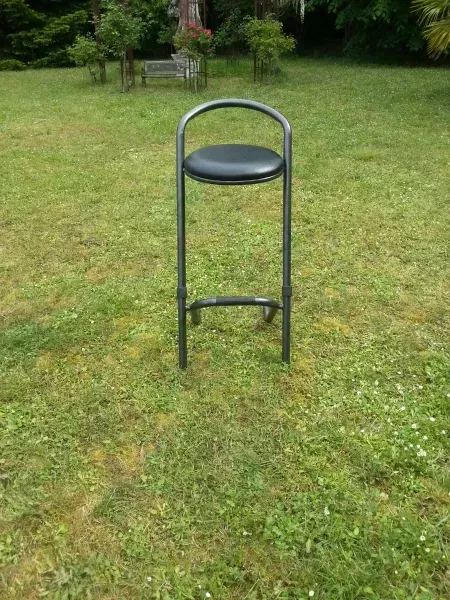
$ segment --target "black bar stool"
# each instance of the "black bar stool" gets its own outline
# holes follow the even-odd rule
[[[290,125],[284,116],[270,107],[254,101],[239,99],[225,99],[205,103],[193,109],[182,117],[178,125],[176,158],[177,162],[177,220],[178,242],[178,282],[177,295],[178,301],[179,365],[181,369],[187,368],[187,347],[186,314],[190,311],[193,324],[198,324],[200,320],[200,309],[213,306],[255,305],[263,307],[263,317],[266,322],[271,322],[278,310],[282,310],[282,362],[290,363],[290,330],[292,289],[291,284],[291,150],[292,146]],[[187,305],[186,273],[185,201],[185,175],[200,182],[219,185],[244,185],[264,183],[275,179],[283,175],[283,270],[282,303],[263,297],[218,297],[201,299]],[[185,157],[185,129],[189,121],[202,114],[220,108],[234,108],[236,107],[259,111],[271,117],[280,123],[284,131],[283,148],[283,157],[271,150],[263,147],[247,145],[219,145],[202,148]]]

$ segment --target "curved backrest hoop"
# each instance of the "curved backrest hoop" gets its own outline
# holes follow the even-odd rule
[[[208,102],[200,105],[194,108],[183,116],[180,121],[177,130],[177,142],[183,142],[185,128],[189,121],[204,113],[217,109],[224,108],[241,108],[253,110],[266,114],[281,124],[284,132],[284,148],[285,154],[287,149],[291,144],[291,128],[289,123],[283,115],[274,109],[264,104],[252,100],[242,99],[222,99]]]

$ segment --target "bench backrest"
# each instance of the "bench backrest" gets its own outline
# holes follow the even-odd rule
[[[174,73],[178,73],[183,76],[185,68],[184,63],[177,61],[169,60],[165,61],[143,61],[143,75],[162,75]]]

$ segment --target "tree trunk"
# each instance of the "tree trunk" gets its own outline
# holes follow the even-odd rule
[[[100,23],[100,5],[99,0],[92,0],[92,8],[94,25],[95,35],[96,44],[99,49],[101,48],[101,41],[98,32],[99,27]],[[106,75],[105,60],[100,60],[98,61],[100,76],[100,80],[103,85],[106,81]]]
[[[197,0],[179,0],[179,16],[178,31],[186,28],[190,23],[194,23],[196,25],[202,25],[201,18],[200,18],[198,2]]]
[[[128,84],[126,84],[126,51],[124,51],[121,55],[120,59],[121,77],[121,93],[123,93],[128,90]]]
[[[129,76],[127,80],[131,82],[132,86],[135,86],[135,80],[134,59],[134,52],[133,48],[129,47],[127,50],[128,70],[128,74]]]

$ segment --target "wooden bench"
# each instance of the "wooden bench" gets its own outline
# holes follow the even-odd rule
[[[146,78],[182,78],[186,81],[186,76],[187,68],[186,61],[163,60],[161,61],[143,61],[143,65],[141,71],[142,84],[146,86]]]

